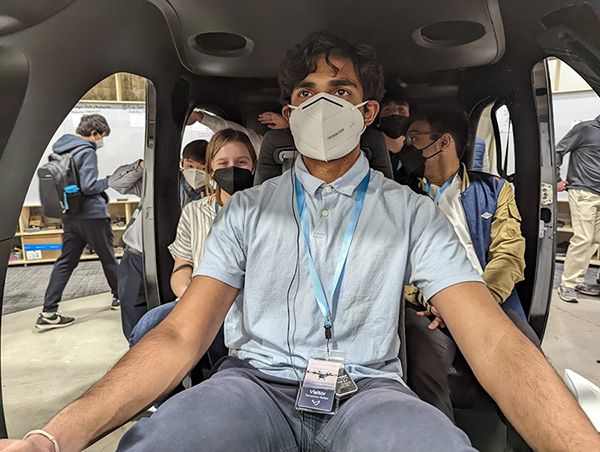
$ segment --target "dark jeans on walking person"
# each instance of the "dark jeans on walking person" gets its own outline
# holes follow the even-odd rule
[[[127,247],[118,267],[118,293],[121,304],[121,313],[123,333],[128,340],[132,331],[138,322],[144,315],[147,311],[144,281],[144,272],[143,255]]]
[[[114,255],[113,234],[109,218],[101,219],[63,219],[64,229],[62,251],[60,257],[56,260],[44,298],[43,311],[47,313],[56,312],[64,290],[73,271],[79,263],[82,252],[87,244],[95,251],[101,261],[103,270],[114,298],[118,296],[117,262]]]

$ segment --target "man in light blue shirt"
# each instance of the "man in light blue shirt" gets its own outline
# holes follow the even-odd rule
[[[226,316],[226,341],[234,355],[225,359],[214,376],[166,401],[151,418],[142,419],[124,435],[118,450],[153,451],[232,450],[257,451],[473,450],[464,434],[438,410],[420,400],[400,382],[398,323],[400,300],[404,284],[416,283],[439,311],[478,379],[535,450],[600,450],[600,440],[593,427],[546,360],[503,314],[473,269],[449,223],[428,198],[418,196],[369,170],[359,148],[360,132],[377,117],[383,84],[382,72],[370,46],[354,46],[323,31],[313,35],[287,53],[278,75],[295,144],[303,156],[293,172],[232,198],[216,219],[206,244],[205,257],[197,275],[171,314],[145,337],[90,391],[25,440],[30,450],[47,450],[53,440],[68,450],[81,450],[92,438],[123,422],[176,385],[207,350]],[[335,415],[300,412],[294,406],[311,347],[326,349],[326,331],[330,331],[330,345],[345,351],[347,368],[357,380],[358,393],[342,402]],[[339,290],[328,298],[332,316],[325,318],[317,305],[314,274],[308,277],[309,249],[322,286],[327,290],[339,274],[340,250],[348,237],[353,237]],[[357,221],[347,217],[362,205]]]
[[[337,302],[333,309],[333,331],[331,347],[346,352],[346,366],[354,378],[379,377],[401,380],[401,365],[398,358],[400,343],[397,333],[401,297],[404,285],[418,282],[431,297],[442,289],[461,282],[481,280],[470,264],[445,216],[431,201],[386,178],[379,171],[369,170],[368,160],[362,154],[344,175],[329,184],[311,175],[301,157],[297,160],[294,172],[305,190],[313,257],[324,288],[331,287],[341,246],[357,187],[368,171],[372,174],[350,251]],[[196,274],[210,277],[244,290],[232,307],[225,322],[226,343],[232,355],[273,376],[296,380],[292,364],[303,373],[311,349],[324,348],[326,343],[322,331],[323,317],[316,302],[307,264],[307,255],[302,237],[298,248],[297,214],[293,209],[292,172],[288,171],[281,176],[233,197],[215,221],[208,237],[205,256]],[[294,341],[291,358],[286,339],[288,308],[290,312],[290,339]],[[396,245],[389,246],[393,236]]]

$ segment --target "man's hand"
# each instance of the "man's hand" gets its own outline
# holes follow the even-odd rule
[[[266,125],[271,129],[285,129],[289,128],[289,123],[286,118],[281,115],[277,113],[271,112],[265,112],[258,115],[258,119],[260,123]]]
[[[202,121],[204,117],[204,113],[200,111],[193,111],[188,118],[186,122],[187,127],[188,126],[192,125],[197,122],[202,122]]]
[[[432,306],[431,311],[427,310],[423,311],[418,311],[415,313],[419,316],[435,316],[434,320],[427,327],[431,330],[435,330],[439,326],[441,329],[446,327],[445,323],[441,317],[438,310]]]
[[[143,170],[144,166],[144,160],[142,160],[140,159],[138,163],[140,168],[142,168]]]
[[[568,182],[567,180],[563,180],[557,183],[557,192],[563,192],[566,188],[567,184],[568,186]]]
[[[0,451],[13,452],[54,452],[54,446],[48,439],[41,435],[33,435],[25,440],[14,440],[6,439],[0,440]]]

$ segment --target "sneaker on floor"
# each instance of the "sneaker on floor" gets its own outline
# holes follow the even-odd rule
[[[577,294],[575,290],[575,289],[561,285],[560,287],[559,285],[558,292],[559,296],[563,301],[573,303],[577,303],[578,301]]]
[[[114,297],[113,296],[113,300],[111,304],[111,309],[114,310],[119,310],[121,306],[120,305],[120,301],[118,298]]]
[[[54,313],[51,315],[44,315],[44,313],[40,313],[35,325],[36,328],[40,330],[48,330],[50,329],[66,327],[74,323],[75,319],[72,317],[62,315],[58,313]]]
[[[576,285],[575,290],[585,295],[592,296],[599,296],[600,294],[600,286],[591,284],[584,283],[580,283]]]

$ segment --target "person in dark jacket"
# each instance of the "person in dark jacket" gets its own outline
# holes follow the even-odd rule
[[[63,220],[64,230],[61,256],[56,260],[45,295],[43,309],[36,322],[36,329],[43,330],[70,326],[76,319],[58,313],[58,307],[65,287],[73,271],[78,265],[82,252],[87,244],[96,252],[99,257],[113,296],[112,309],[120,309],[117,293],[117,262],[114,255],[113,238],[109,213],[107,207],[108,197],[105,191],[108,187],[108,178],[98,179],[97,150],[103,146],[103,139],[110,134],[110,128],[105,118],[99,114],[83,115],[75,135],[67,134],[61,137],[53,146],[53,151],[57,153],[66,153],[82,147],[73,157],[78,176],[81,191],[85,196],[82,208],[76,213],[67,215]]]
[[[584,281],[584,277],[587,272],[591,258],[600,243],[600,115],[593,120],[584,121],[575,125],[562,139],[556,146],[556,167],[558,184],[557,191],[568,190],[569,198],[569,204],[573,234],[566,255],[564,269],[558,291],[560,298],[565,302],[578,303],[577,292],[591,296],[600,296],[600,286],[592,284],[588,284]],[[566,153],[570,153],[567,180],[561,180],[560,169]]]
[[[511,185],[504,179],[482,172],[468,171],[460,159],[467,144],[468,125],[463,114],[447,111],[412,117],[407,127],[405,147],[399,154],[402,164],[408,175],[419,179],[421,191],[435,202],[451,223],[474,269],[480,274],[492,296],[509,318],[534,344],[539,346],[539,341],[528,324],[515,285],[524,279],[525,259],[525,240],[520,231],[521,219]],[[405,321],[408,352],[408,384],[423,400],[435,406],[454,421],[449,378],[457,350],[453,337],[445,330],[443,320],[414,285],[406,290],[407,310]]]

